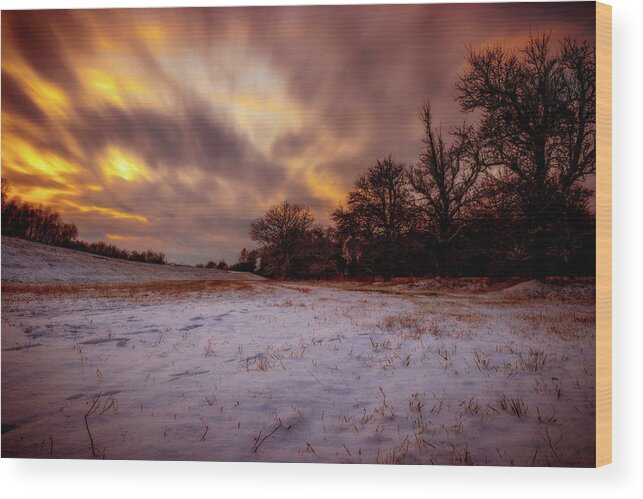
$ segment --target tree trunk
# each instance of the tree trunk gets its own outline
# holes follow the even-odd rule
[[[384,247],[383,262],[382,275],[385,282],[389,282],[392,277],[392,242],[388,236],[385,241]]]

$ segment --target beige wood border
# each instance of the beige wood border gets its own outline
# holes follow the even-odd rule
[[[601,466],[612,462],[612,346],[611,342],[612,328],[612,258],[611,219],[612,186],[611,179],[612,155],[611,137],[612,111],[612,77],[611,73],[612,57],[612,27],[611,6],[596,2],[596,55],[597,73],[596,150],[597,154],[596,177],[596,224],[597,229],[596,280],[596,466]]]

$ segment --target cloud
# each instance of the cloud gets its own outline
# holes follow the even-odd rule
[[[453,84],[464,63],[467,46],[478,47],[492,43],[519,43],[535,30],[552,30],[554,38],[569,35],[593,41],[594,13],[593,3],[555,4],[403,5],[329,7],[132,9],[33,11],[6,11],[2,17],[3,176],[9,177],[16,193],[28,200],[50,204],[79,226],[82,238],[111,239],[132,250],[148,243],[177,261],[199,262],[223,258],[233,262],[242,246],[251,246],[247,225],[271,204],[285,199],[309,204],[323,223],[357,176],[377,159],[392,153],[398,161],[414,162],[419,151],[421,131],[416,109],[430,97],[436,119],[447,130],[464,120],[454,100]]]
[[[43,122],[47,120],[47,116],[26,92],[18,81],[4,70],[2,72],[2,106],[4,111],[10,114],[15,114],[32,121],[37,122]]]

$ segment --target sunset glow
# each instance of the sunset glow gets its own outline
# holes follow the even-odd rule
[[[112,147],[107,152],[102,161],[101,169],[109,182],[115,177],[122,179],[129,182],[145,180],[151,180],[151,175],[146,165],[138,159],[129,157],[119,150]]]
[[[89,240],[109,239],[128,249],[153,246],[173,260],[194,263],[223,258],[234,262],[241,248],[250,246],[248,224],[269,206],[285,199],[309,205],[323,224],[347,192],[357,175],[379,158],[390,155],[407,164],[417,160],[422,131],[417,108],[430,96],[437,121],[447,130],[465,120],[453,98],[453,85],[465,60],[468,46],[479,47],[492,43],[520,44],[533,30],[550,30],[554,40],[570,35],[593,42],[594,6],[570,8],[568,4],[505,6],[482,4],[468,7],[427,5],[343,7],[290,7],[286,8],[152,9],[5,11],[2,17],[2,176],[11,181],[12,193],[34,203],[43,203],[60,211],[65,220],[77,224],[82,238]]]

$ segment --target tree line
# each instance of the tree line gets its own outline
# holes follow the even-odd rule
[[[166,264],[166,259],[164,253],[150,250],[144,251],[128,251],[102,241],[90,242],[78,239],[78,230],[75,224],[64,222],[60,214],[48,207],[35,206],[18,198],[9,196],[10,185],[6,179],[2,179],[2,199],[1,220],[2,235],[11,236],[56,246],[68,248],[113,258],[149,263]]]
[[[245,249],[234,269],[254,271],[277,278],[321,278],[336,275],[381,275],[386,281],[393,276],[422,275],[507,277],[516,275],[542,279],[550,275],[574,276],[595,274],[595,218],[588,205],[593,192],[585,186],[586,177],[596,172],[595,141],[595,49],[588,43],[565,39],[552,51],[549,34],[534,36],[520,50],[508,50],[500,46],[469,52],[466,68],[455,84],[456,99],[463,113],[477,113],[477,125],[464,125],[445,134],[434,124],[429,100],[420,107],[419,117],[424,129],[421,152],[416,163],[405,165],[390,156],[378,160],[356,180],[345,201],[331,215],[332,224],[328,227],[319,226],[308,206],[286,201],[272,207],[250,226],[250,237],[261,246],[252,252]]]

